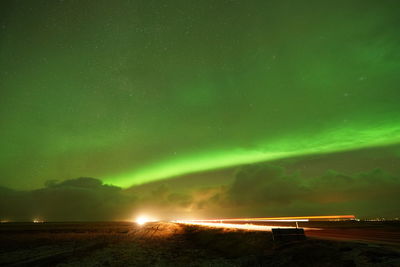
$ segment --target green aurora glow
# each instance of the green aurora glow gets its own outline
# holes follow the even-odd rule
[[[357,0],[335,1],[216,1],[212,0],[198,1],[82,1],[27,1],[2,1],[0,8],[0,148],[0,186],[27,190],[39,188],[48,180],[62,180],[80,177],[95,177],[110,184],[126,186],[170,178],[174,176],[263,161],[372,147],[389,146],[400,143],[400,33],[400,1],[379,1]]]
[[[212,151],[203,154],[187,155],[181,158],[171,161],[167,161],[134,171],[136,172],[124,174],[107,179],[105,181],[113,184],[117,184],[121,186],[128,186],[195,172],[204,171],[243,164],[248,164],[290,157],[314,154],[320,154],[380,146],[392,145],[400,143],[400,123],[394,123],[387,126],[383,125],[376,127],[369,126],[368,128],[360,129],[345,128],[337,129],[315,136],[305,137],[293,137],[286,140],[279,140],[270,144],[265,145],[262,150],[249,150],[239,149],[228,151]]]

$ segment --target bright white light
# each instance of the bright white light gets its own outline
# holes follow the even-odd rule
[[[143,215],[140,216],[135,219],[135,222],[140,225],[143,225],[149,222],[152,222],[157,221],[153,218],[151,218],[147,216]]]
[[[136,218],[136,223],[140,225],[144,225],[147,221],[148,223],[148,221],[147,217],[143,216],[139,216],[141,217]]]

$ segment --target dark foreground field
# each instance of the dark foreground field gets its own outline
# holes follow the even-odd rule
[[[318,233],[310,232],[311,236],[307,240],[286,244],[279,244],[273,243],[271,232],[240,231],[180,225],[172,223],[160,222],[139,226],[133,223],[45,223],[41,224],[21,223],[5,223],[0,225],[0,266],[400,266],[400,246],[395,239],[390,242],[377,242],[356,238],[358,242],[350,242],[351,232],[358,231],[347,226],[327,227],[327,240],[323,240],[324,236],[323,232]],[[399,226],[392,226],[386,227],[380,226],[381,230],[386,228],[384,235],[399,235]],[[332,233],[335,239],[342,229],[347,235],[345,240],[330,240]],[[363,229],[365,236],[365,231],[376,228],[368,226]]]

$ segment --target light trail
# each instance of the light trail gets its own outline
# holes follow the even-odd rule
[[[225,223],[209,222],[201,222],[178,220],[179,221],[174,221],[172,222],[190,225],[196,225],[209,227],[218,228],[239,229],[245,230],[262,231],[272,231],[273,228],[283,228],[294,229],[297,227],[293,226],[270,226],[266,225],[244,224]],[[301,227],[305,230],[320,230],[319,228],[315,228]]]
[[[218,228],[240,229],[246,230],[265,231],[273,231],[270,229],[274,228],[278,228],[275,226],[255,225],[251,224],[238,224],[220,223],[216,223],[208,222],[210,223],[203,222],[183,221],[175,221],[173,222],[191,225],[196,225],[209,227]],[[284,226],[282,227],[278,227],[281,228],[296,228],[294,227]]]
[[[225,221],[234,222],[248,222],[246,221],[256,222],[303,222],[323,220],[354,220],[357,218],[353,215],[326,215],[322,216],[309,216],[287,217],[267,217],[245,218],[233,218],[211,219],[206,219],[188,220],[186,221],[197,222],[221,222]]]
[[[172,222],[191,225],[195,225],[218,228],[241,229],[247,230],[264,231],[271,231],[272,228],[297,228],[294,226],[276,226],[260,225],[245,223],[244,225],[237,222],[254,222],[252,223],[261,222],[297,222],[304,222],[324,220],[354,220],[356,219],[354,215],[326,215],[324,216],[310,216],[288,217],[275,217],[253,218],[240,218],[218,219],[210,219],[188,220],[177,220]],[[302,227],[303,229],[308,230],[319,230],[319,228],[314,228]]]

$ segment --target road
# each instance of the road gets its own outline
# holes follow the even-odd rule
[[[395,231],[383,229],[368,229],[363,228],[359,229],[351,228],[347,229],[339,228],[321,228],[318,230],[306,230],[306,237],[312,237],[316,238],[333,240],[350,241],[354,241],[366,243],[383,244],[400,247],[400,231]]]
[[[377,222],[343,221],[324,221],[322,222],[314,221],[312,222],[303,222],[299,223],[299,227],[304,228],[307,237],[330,240],[353,241],[371,244],[381,244],[393,246],[400,248],[400,222]],[[260,222],[254,221],[249,223],[248,221],[232,221],[226,220],[220,223],[218,222],[190,222],[187,224],[192,224],[218,228],[241,229],[259,231],[271,231],[272,228],[292,228],[296,225],[292,222]]]

